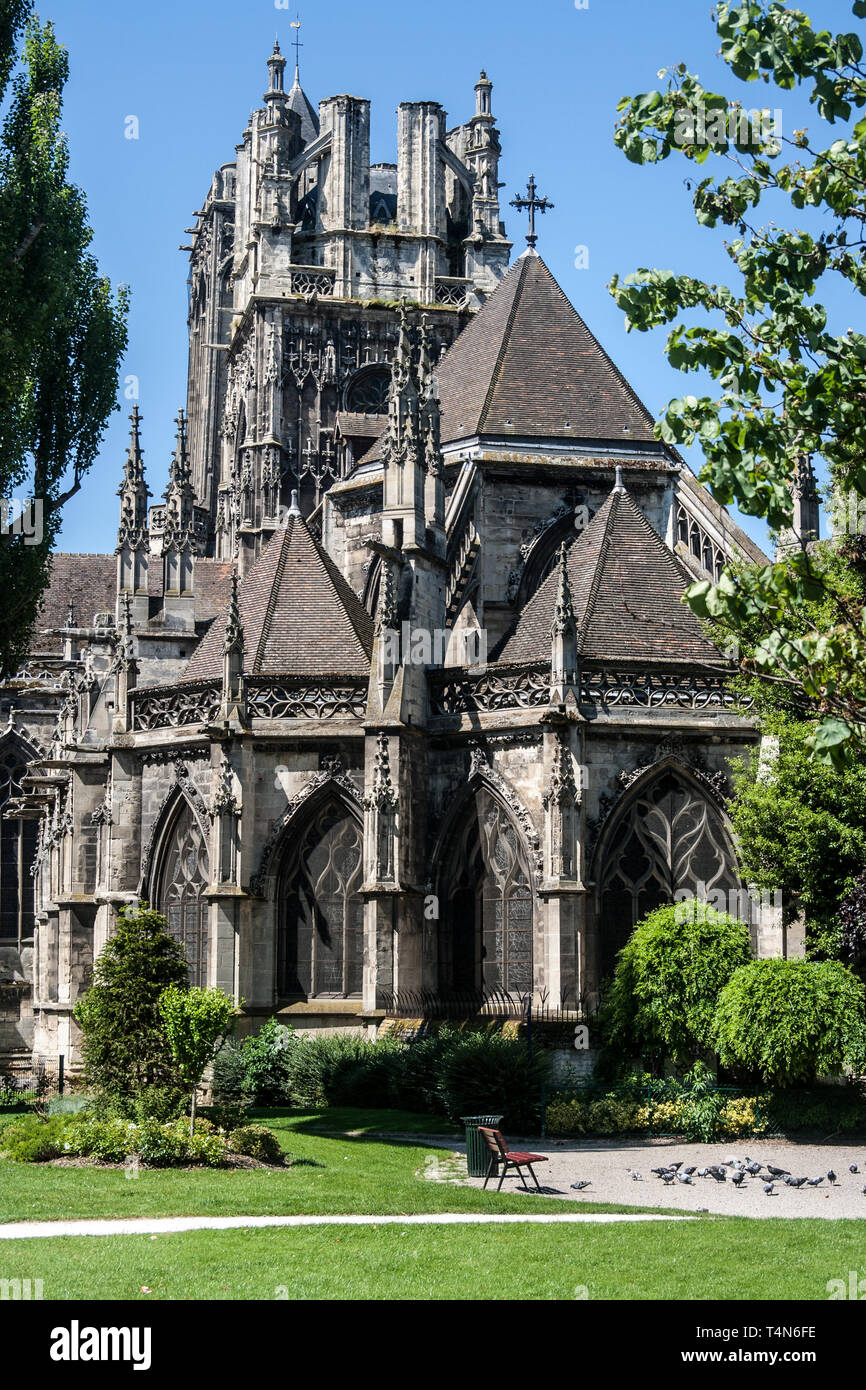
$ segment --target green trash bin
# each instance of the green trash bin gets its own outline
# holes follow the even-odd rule
[[[465,1125],[468,1175],[472,1177],[486,1177],[490,1162],[490,1154],[485,1143],[478,1131],[479,1126],[498,1128],[502,1119],[502,1114],[486,1114],[477,1116],[461,1117],[461,1122]],[[494,1167],[494,1174],[498,1170]]]

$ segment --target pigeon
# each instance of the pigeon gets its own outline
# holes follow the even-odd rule
[[[831,1185],[837,1184],[837,1175],[832,1169],[827,1171],[827,1178]]]
[[[763,1165],[755,1161],[750,1161],[746,1163],[746,1171],[754,1176],[760,1172]]]
[[[693,1185],[691,1176],[690,1175],[678,1172],[676,1175],[677,1180],[686,1185]]]
[[[769,1174],[774,1178],[780,1178],[789,1174],[789,1170],[783,1170],[768,1163],[766,1166]]]
[[[590,1185],[590,1180],[584,1180],[571,1184],[572,1190],[582,1191]]]
[[[739,1188],[744,1181],[744,1173],[741,1171],[734,1174],[731,1180],[734,1185]]]
[[[643,1181],[643,1176],[640,1172],[631,1169],[627,1169],[633,1181]]]
[[[810,1186],[816,1187],[820,1185],[823,1181],[823,1175],[815,1178],[807,1178],[806,1183]]]
[[[676,1171],[682,1167],[682,1161],[678,1161],[668,1165],[671,1171]]]
[[[709,1174],[709,1169],[705,1167],[697,1170],[697,1176],[703,1178],[707,1177]]]
[[[777,1195],[774,1189],[774,1184],[771,1182],[764,1185],[764,1193],[769,1196]]]
[[[665,1173],[669,1171],[668,1169],[661,1167],[657,1167],[650,1170],[653,1174],[662,1177]]]
[[[662,1174],[662,1178],[666,1186],[667,1185],[671,1185],[674,1181],[676,1175],[672,1172],[667,1172]]]
[[[849,1166],[849,1172],[852,1174],[858,1174],[859,1170],[857,1164],[853,1164]]]
[[[788,1185],[796,1189],[801,1188],[806,1183],[807,1179],[804,1177],[795,1178],[791,1177],[787,1177],[785,1180]]]
[[[866,1185],[864,1185],[861,1189],[861,1193],[865,1195],[866,1195]]]
[[[697,1170],[695,1166],[684,1167],[682,1171],[686,1174],[690,1176],[694,1175]]]

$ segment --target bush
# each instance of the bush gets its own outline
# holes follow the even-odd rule
[[[186,988],[188,968],[183,952],[167,930],[165,918],[141,905],[138,911],[124,910],[119,915],[116,930],[103,948],[94,966],[93,983],[77,1003],[74,1012],[83,1034],[84,1075],[88,1086],[132,1107],[132,1101],[148,1086],[174,1086],[180,1080],[158,1009],[160,994],[171,984]]]
[[[530,1057],[524,1041],[491,1031],[458,1034],[453,1037],[443,1057],[439,1085],[441,1105],[445,1115],[453,1121],[459,1121],[462,1116],[489,1112],[503,1114],[503,1127],[517,1132],[535,1130],[539,1124],[542,1087],[549,1077],[550,1065],[548,1053],[537,1051]]]
[[[31,1115],[6,1125],[0,1131],[0,1148],[4,1157],[19,1162],[44,1162],[61,1156],[68,1151],[66,1138],[69,1125],[69,1118],[63,1115],[44,1120],[37,1116]]]
[[[777,958],[752,962],[739,968],[719,996],[712,1032],[722,1065],[740,1067],[768,1082],[783,1086],[812,1081],[820,1075],[838,1074],[846,1067],[861,1068],[866,1054],[866,991],[852,971],[840,963]]]
[[[117,1163],[123,1162],[136,1151],[135,1138],[136,1129],[132,1122],[116,1116],[103,1116],[86,1112],[82,1116],[76,1117],[70,1126],[67,1138],[69,1145],[68,1152],[90,1157],[102,1162]]]
[[[86,1110],[90,1103],[86,1096],[78,1095],[65,1095],[54,1097],[47,1102],[46,1111],[47,1116],[78,1114]]]
[[[275,1134],[265,1126],[251,1124],[236,1128],[228,1135],[228,1144],[230,1149],[237,1153],[251,1157],[263,1162],[277,1165],[283,1162],[283,1151]]]
[[[369,1060],[376,1046],[355,1035],[334,1034],[315,1037],[305,1036],[296,1038],[289,1056],[289,1087],[295,1106],[313,1108],[339,1103],[347,1103],[343,1098],[347,1093],[344,1077],[355,1065]],[[377,1104],[386,1103],[381,1096]]]
[[[167,1123],[176,1120],[186,1113],[189,1103],[189,1096],[186,1090],[177,1086],[147,1086],[135,1097],[131,1108],[133,1117],[138,1124],[151,1120]]]
[[[252,1103],[252,1098],[246,1088],[246,1066],[242,1043],[234,1038],[228,1038],[214,1059],[212,1086],[215,1105],[238,1109]]]
[[[621,1059],[643,1054],[659,1065],[667,1055],[680,1065],[694,1061],[706,1050],[718,996],[737,968],[750,961],[750,937],[747,925],[696,900],[657,909],[638,923],[627,945],[619,952],[613,983],[602,1010],[605,1048]]]
[[[245,1039],[241,1049],[243,1068],[242,1092],[260,1106],[290,1105],[290,1061],[295,1041],[294,1032],[271,1017],[265,1021],[258,1033]]]

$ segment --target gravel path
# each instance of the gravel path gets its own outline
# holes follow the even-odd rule
[[[772,1217],[866,1218],[866,1144],[846,1141],[815,1145],[782,1140],[750,1140],[702,1145],[664,1139],[643,1141],[589,1140],[560,1143],[550,1141],[510,1141],[514,1147],[548,1155],[549,1162],[537,1165],[538,1178],[551,1198],[663,1208],[682,1213],[705,1211],[718,1214]],[[794,1177],[825,1175],[821,1187],[792,1189],[777,1180],[773,1197],[763,1191],[767,1176],[747,1177],[739,1189],[730,1182],[694,1176],[691,1187],[677,1182],[668,1188],[650,1169],[680,1160],[683,1166],[702,1167],[748,1156],[756,1161],[789,1170]],[[502,1191],[520,1191],[520,1183],[509,1173]],[[579,1194],[571,1189],[572,1182],[589,1179],[591,1185]],[[832,1169],[838,1175],[838,1185],[829,1185],[825,1174]],[[628,1168],[642,1173],[642,1182],[630,1178]],[[482,1179],[464,1179],[472,1186],[482,1187]],[[856,1176],[848,1172],[851,1163],[860,1169]],[[527,1203],[538,1203],[542,1198],[526,1196]]]

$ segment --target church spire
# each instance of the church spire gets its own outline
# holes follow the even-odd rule
[[[136,404],[130,417],[131,425],[130,441],[122,481],[117,493],[120,498],[120,512],[116,551],[118,561],[117,574],[118,622],[122,614],[126,597],[134,600],[136,622],[146,621],[148,605],[148,555],[149,551],[148,506],[149,491],[146,484],[143,457],[140,441],[140,414]]]
[[[550,704],[565,704],[568,693],[573,692],[578,680],[577,623],[573,603],[568,566],[568,551],[564,541],[559,551],[557,592],[551,631],[551,683]]]

